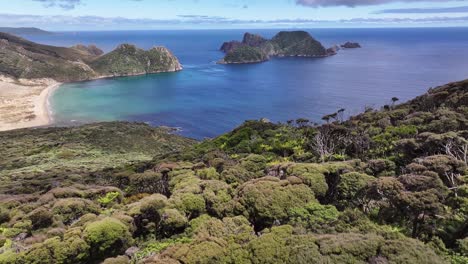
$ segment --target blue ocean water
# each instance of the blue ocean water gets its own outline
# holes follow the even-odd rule
[[[341,50],[337,56],[326,58],[288,58],[274,59],[266,63],[247,65],[216,65],[216,61],[224,56],[218,49],[225,40],[240,40],[245,30],[155,31],[67,32],[44,36],[32,36],[28,38],[41,43],[64,46],[71,46],[78,43],[95,44],[109,52],[120,43],[132,43],[146,49],[159,44],[168,47],[180,60],[184,67],[182,72],[110,79],[65,84],[55,92],[51,99],[54,121],[58,124],[73,124],[97,121],[126,120],[146,122],[152,125],[162,125],[181,128],[181,134],[195,138],[212,137],[233,129],[245,120],[267,118],[273,121],[283,121],[304,117],[318,122],[323,115],[332,113],[341,108],[345,108],[348,114],[357,114],[367,106],[378,107],[388,103],[394,95],[404,101],[424,93],[428,88],[454,81],[468,78],[468,28],[414,28],[410,29],[313,29],[307,30],[326,46],[352,41],[360,42],[363,49]],[[272,36],[280,30],[248,30],[266,37]]]

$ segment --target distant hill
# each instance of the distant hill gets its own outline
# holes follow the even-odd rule
[[[53,34],[52,32],[46,31],[38,28],[32,27],[21,27],[17,28],[13,27],[0,27],[0,32],[18,35],[46,35]]]
[[[116,50],[104,55],[102,51],[95,46],[91,45],[90,46],[78,45],[70,48],[45,45],[32,42],[17,36],[0,32],[0,75],[4,75],[16,78],[34,79],[35,78],[50,78],[60,82],[80,81],[94,79],[106,76],[123,76],[144,74],[149,73],[178,71],[182,69],[178,60],[170,51],[163,47],[154,48],[148,51],[144,51],[128,44],[124,44],[120,46]],[[124,49],[121,47],[133,47],[130,49]]]

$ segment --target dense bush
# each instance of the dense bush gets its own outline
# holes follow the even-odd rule
[[[468,258],[467,226],[468,220],[468,173],[466,156],[468,132],[468,80],[433,89],[427,93],[404,104],[387,106],[380,110],[368,109],[363,113],[344,121],[343,110],[324,116],[322,126],[304,119],[275,124],[267,120],[247,121],[232,132],[199,143],[140,124],[110,123],[68,128],[49,128],[0,133],[1,144],[0,177],[5,184],[0,186],[0,263],[170,263],[380,263],[466,263]]]
[[[107,256],[117,255],[124,252],[127,247],[131,243],[132,237],[127,226],[118,220],[113,218],[104,218],[104,219],[87,224],[83,232],[83,236],[86,242],[90,245],[91,256],[98,259],[106,258],[104,257]]]

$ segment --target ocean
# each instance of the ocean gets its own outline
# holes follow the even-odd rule
[[[94,44],[108,52],[121,43],[131,43],[145,49],[160,45],[168,47],[179,59],[184,67],[182,72],[98,80],[85,82],[64,84],[49,98],[54,122],[58,125],[80,124],[89,122],[121,120],[145,122],[154,126],[161,125],[180,128],[180,134],[199,139],[214,137],[231,130],[246,120],[266,118],[274,122],[284,122],[291,119],[306,118],[319,123],[322,116],[345,107],[347,115],[357,114],[367,107],[379,108],[390,103],[392,97],[398,97],[402,102],[424,93],[427,89],[450,82],[468,78],[468,28],[419,28],[387,29],[310,29],[306,30],[327,47],[349,41],[359,42],[363,48],[342,50],[336,56],[325,58],[278,58],[261,64],[239,65],[219,65],[215,63],[224,56],[218,49],[224,41],[241,40],[244,32],[257,33],[269,38],[281,30],[228,30],[152,31],[72,32],[61,32],[52,35],[26,36],[30,40],[50,45],[67,46],[78,44]]]

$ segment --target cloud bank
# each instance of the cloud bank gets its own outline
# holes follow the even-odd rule
[[[409,3],[422,2],[448,2],[451,0],[296,0],[297,4],[310,7],[322,7],[343,6],[352,7],[363,6],[378,5],[395,2],[405,2]],[[459,0],[457,1],[463,1]]]
[[[242,28],[253,26],[262,27],[299,27],[337,25],[341,26],[354,25],[389,25],[422,24],[459,23],[466,24],[468,21],[468,16],[452,17],[437,16],[422,18],[362,18],[335,20],[297,19],[257,20],[232,19],[227,17],[211,16],[181,15],[172,19],[134,19],[119,17],[79,16],[48,16],[32,15],[0,14],[0,24],[5,26],[20,27],[24,27],[33,26],[51,30],[102,30],[125,29],[158,29],[167,28],[192,28],[195,26],[202,28],[218,28],[222,27],[229,28],[233,27]]]
[[[445,13],[468,13],[468,6],[458,6],[460,7],[436,8],[416,8],[394,9],[386,9],[375,12],[377,14],[431,14],[440,13],[438,14]]]

